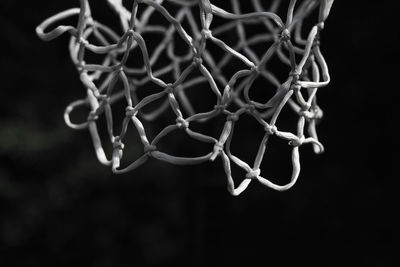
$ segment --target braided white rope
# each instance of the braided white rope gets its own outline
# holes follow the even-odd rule
[[[112,166],[113,173],[122,173],[130,171],[145,163],[149,157],[179,165],[194,164],[213,160],[220,155],[226,173],[229,193],[238,195],[245,190],[252,180],[256,180],[268,187],[281,191],[291,188],[297,181],[300,171],[299,146],[311,143],[316,154],[324,151],[316,132],[316,121],[322,117],[322,112],[316,103],[316,94],[319,88],[327,85],[330,80],[328,68],[320,49],[319,36],[334,0],[271,1],[269,9],[265,9],[259,0],[250,0],[255,12],[241,13],[239,0],[231,0],[233,12],[229,12],[212,4],[209,0],[135,0],[129,11],[120,0],[108,0],[111,8],[118,16],[124,34],[120,35],[107,26],[97,21],[92,17],[88,0],[80,0],[80,8],[72,8],[47,19],[37,27],[37,33],[41,39],[49,41],[65,33],[72,35],[69,46],[71,58],[80,75],[80,79],[87,91],[87,96],[72,103],[66,108],[64,117],[68,126],[74,129],[89,129],[98,159],[102,164]],[[292,177],[287,185],[278,185],[261,176],[260,166],[271,134],[288,141],[292,149]],[[251,115],[265,131],[256,158],[251,165],[232,154],[230,149],[236,121],[245,113]],[[183,131],[190,137],[201,142],[214,144],[213,150],[207,154],[196,157],[179,157],[170,155],[157,149],[157,145],[166,135],[178,130]],[[128,125],[132,123],[139,135],[143,148],[143,155],[126,167],[120,167],[124,149],[123,139],[127,136]],[[216,97],[215,108],[209,112],[197,113],[186,94],[186,89],[201,84],[205,90],[210,89]],[[176,123],[165,127],[153,140],[149,140],[142,122],[154,120],[170,107],[176,116]],[[193,130],[189,127],[192,122],[202,123],[221,115],[227,117],[218,139]],[[253,84],[258,77],[262,77],[277,87],[273,97],[264,103],[251,99],[249,92],[256,89]],[[298,117],[297,132],[293,133],[279,130],[275,125],[283,108],[287,103]],[[290,67],[287,79],[281,82],[266,66],[274,54],[280,61]],[[113,117],[113,104],[122,99],[126,100],[126,111],[120,133],[116,135]],[[109,141],[113,146],[112,155],[107,155],[97,129],[99,116],[105,116],[107,125]],[[78,124],[71,121],[70,116],[75,109],[87,105],[91,110],[86,121]],[[147,33],[162,34],[164,38],[150,55],[143,35]],[[247,67],[226,78],[221,69],[229,64],[234,57]],[[315,10],[320,13],[318,19],[306,38],[302,36],[304,20]],[[244,27],[245,23],[261,23],[266,31],[247,39]],[[149,95],[140,100],[137,93],[144,85],[152,83],[164,89],[160,92]],[[247,172],[242,182],[236,187],[230,171],[232,162]],[[141,68],[128,67],[126,63],[133,51],[140,51],[145,65]],[[178,34],[188,47],[186,55],[175,55],[173,34]],[[78,15],[78,26],[59,26],[47,32],[47,28],[63,19]],[[222,59],[216,62],[207,46],[211,42],[225,51]],[[233,31],[238,35],[237,46],[229,46],[219,35]],[[92,64],[85,61],[85,51],[105,56],[101,64]],[[252,49],[251,45],[269,42],[274,42],[260,58]],[[149,22],[155,13],[161,14],[168,23],[164,25],[154,25]],[[166,53],[171,63],[165,67],[154,69],[162,53]],[[157,110],[146,113],[142,109],[157,100],[164,100]],[[275,12],[282,3],[287,4],[287,14],[285,22]],[[172,72],[175,82],[169,84],[158,77]],[[214,28],[212,23],[215,15],[227,22]],[[167,2],[176,6],[174,15],[164,6]],[[184,18],[188,21],[190,29],[186,29],[181,25]],[[188,76],[197,69],[201,75],[194,78]],[[119,80],[124,86],[119,92],[116,85]],[[195,13],[200,11],[200,26],[197,22]],[[139,17],[138,7],[145,8]],[[304,132],[307,123],[308,137]],[[88,40],[96,40],[96,44]],[[186,63],[187,67],[181,68]]]

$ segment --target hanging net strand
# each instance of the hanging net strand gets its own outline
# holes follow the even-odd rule
[[[98,160],[103,164],[111,167],[114,173],[124,173],[135,169],[151,158],[178,165],[197,164],[214,160],[220,156],[226,174],[228,191],[233,195],[240,195],[254,179],[267,187],[280,191],[289,189],[296,183],[300,172],[300,147],[305,144],[311,144],[315,153],[322,153],[324,149],[317,136],[316,125],[323,114],[317,103],[317,90],[329,84],[330,78],[328,67],[320,48],[320,35],[334,0],[273,0],[269,1],[253,0],[249,1],[231,0],[229,10],[214,5],[212,0],[134,0],[131,7],[125,6],[122,0],[108,0],[109,7],[117,16],[121,28],[117,31],[93,18],[88,0],[80,0],[80,7],[67,10],[50,17],[36,28],[38,36],[45,41],[52,40],[64,34],[70,34],[69,52],[86,92],[84,97],[73,102],[65,109],[64,118],[67,125],[73,129],[89,129]],[[286,185],[279,185],[262,176],[261,166],[270,136],[285,140],[291,149],[292,177]],[[246,162],[233,154],[231,150],[236,124],[242,119],[244,114],[251,116],[263,130],[264,134],[253,162]],[[212,147],[209,153],[195,157],[182,157],[171,155],[158,149],[158,144],[168,135],[180,130],[189,137]],[[124,140],[130,135],[130,131],[136,131],[143,148],[143,155],[126,166],[121,166],[125,148]],[[189,90],[194,87],[209,90],[215,101],[214,108],[205,112],[196,110],[193,100],[188,97]],[[150,140],[143,122],[153,122],[167,111],[172,111],[176,120],[164,128]],[[192,123],[202,124],[220,116],[226,119],[220,127],[220,137],[214,137],[195,130],[191,127]],[[287,106],[292,110],[297,122],[296,131],[291,132],[278,129],[277,125],[282,109]],[[273,94],[266,102],[253,97],[254,90],[270,90],[270,87],[256,88],[255,82],[259,77],[273,85]],[[290,70],[284,79],[274,74],[272,58],[276,58]],[[89,107],[87,119],[80,123],[73,122],[71,116],[74,111],[83,107]],[[232,163],[247,173],[236,187],[232,174]],[[240,62],[244,67],[228,76],[223,70],[233,62]],[[125,109],[123,117],[118,125],[115,116],[115,106],[122,101]],[[253,24],[262,25],[263,31],[248,35],[246,26]],[[105,118],[107,138],[102,138],[98,129],[100,118]],[[74,16],[78,19],[77,26],[57,24]],[[154,35],[162,37],[153,49],[149,47],[155,42],[147,37]],[[177,52],[177,38],[186,46],[188,50]],[[143,65],[138,67],[129,65],[132,56],[137,61],[143,60]],[[254,47],[261,44],[267,49],[260,56]],[[235,34],[238,41],[232,45],[232,40],[224,40],[227,35]],[[101,56],[101,62],[91,62],[89,54]],[[222,51],[219,57],[209,48],[211,44]],[[162,88],[155,93],[146,91],[149,87]],[[242,12],[243,1],[252,11]],[[156,103],[158,107],[148,112],[147,107]],[[316,17],[310,28],[306,22]],[[278,16],[280,10],[285,10],[285,16]],[[164,78],[167,74],[174,78],[168,81]],[[169,61],[162,68],[160,62]],[[155,15],[163,19],[154,20]]]

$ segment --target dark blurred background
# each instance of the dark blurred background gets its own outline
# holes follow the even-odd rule
[[[0,5],[0,62],[1,92],[0,113],[0,266],[289,266],[399,266],[398,255],[399,250],[397,189],[399,176],[394,161],[398,159],[399,138],[395,130],[397,118],[398,63],[396,57],[399,41],[397,11],[393,1],[336,1],[322,36],[322,50],[330,66],[332,84],[319,91],[319,102],[326,116],[319,126],[319,134],[326,148],[326,154],[317,157],[306,147],[302,157],[302,172],[298,183],[288,192],[278,193],[254,182],[240,197],[232,197],[226,190],[224,173],[220,162],[184,167],[174,166],[152,160],[129,174],[116,176],[107,168],[97,163],[88,131],[74,131],[66,127],[62,117],[65,106],[83,95],[84,91],[67,52],[67,35],[48,43],[38,40],[34,28],[44,19],[62,10],[78,5],[78,1],[27,1],[1,0]],[[278,176],[289,172],[277,163],[270,174]]]

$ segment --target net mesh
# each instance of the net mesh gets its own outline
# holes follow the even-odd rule
[[[98,159],[102,164],[111,166],[114,173],[122,173],[130,171],[145,163],[150,157],[176,165],[196,164],[214,160],[220,156],[226,174],[228,191],[235,196],[244,191],[253,179],[272,189],[281,191],[289,189],[295,184],[300,172],[299,147],[305,144],[311,144],[316,154],[324,151],[316,132],[316,123],[323,116],[316,100],[317,89],[328,84],[330,79],[328,69],[320,48],[319,36],[334,0],[272,1],[253,0],[249,1],[232,0],[224,2],[229,8],[214,5],[211,0],[133,0],[129,5],[121,0],[108,0],[109,7],[115,12],[119,30],[93,19],[88,0],[80,0],[80,7],[67,10],[49,18],[37,27],[37,33],[44,40],[51,40],[65,33],[71,34],[69,53],[86,91],[85,97],[73,102],[66,108],[64,116],[67,125],[74,129],[89,129]],[[279,185],[262,176],[260,168],[266,149],[268,141],[272,135],[287,141],[291,149],[292,175],[288,184]],[[247,162],[234,155],[231,150],[235,126],[245,113],[251,116],[264,131],[254,162]],[[166,136],[182,130],[189,138],[211,145],[212,149],[207,154],[194,157],[175,156],[162,151],[157,146]],[[131,131],[136,131],[144,148],[141,156],[122,167],[124,141]],[[150,140],[143,122],[152,122],[171,109],[176,120],[165,127]],[[194,104],[195,100],[188,98],[189,90],[208,91],[212,93],[214,104],[209,111],[197,111]],[[219,129],[220,136],[214,137],[191,127],[192,123],[204,124],[214,118],[224,117]],[[289,107],[296,122],[295,131],[285,131],[275,126],[285,105]],[[89,106],[88,118],[82,123],[72,123],[71,114],[75,109]],[[236,186],[231,169],[233,163],[247,173]],[[100,118],[105,118],[107,137],[103,139],[98,131]],[[62,25],[52,26],[75,15],[77,19],[77,26]],[[117,124],[115,108],[122,101],[124,108],[122,119]],[[231,65],[243,66],[232,74],[222,71]],[[267,100],[254,97],[257,92],[271,94]],[[255,86],[256,79],[261,79],[270,86]],[[273,71],[275,61],[287,68]],[[131,62],[142,62],[142,66],[130,66]],[[92,55],[100,55],[101,61],[97,63]],[[157,107],[149,111],[145,108],[155,103]],[[159,42],[151,39],[156,35],[162,37]],[[284,9],[285,20],[277,14]],[[257,29],[255,33],[248,34],[249,29]],[[111,148],[106,148],[107,142]]]

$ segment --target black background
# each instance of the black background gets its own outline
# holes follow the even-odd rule
[[[112,175],[110,169],[102,166],[96,160],[89,135],[86,131],[77,132],[65,127],[62,117],[65,106],[82,95],[82,87],[67,52],[67,36],[48,43],[38,39],[33,30],[42,20],[59,11],[78,5],[77,1],[19,1],[1,0],[0,5],[0,75],[1,79],[0,126],[0,266],[371,266],[399,266],[398,255],[399,250],[397,189],[399,176],[397,166],[399,139],[395,128],[397,121],[398,61],[395,57],[399,41],[397,11],[393,1],[336,1],[322,36],[322,50],[330,66],[332,84],[319,91],[319,101],[325,116],[319,127],[319,134],[326,148],[326,154],[315,156],[306,149],[302,162],[302,172],[298,183],[289,192],[279,193],[254,183],[240,197],[231,197],[225,188],[225,180],[220,161],[194,166],[180,167],[152,161],[131,173],[118,176]]]

